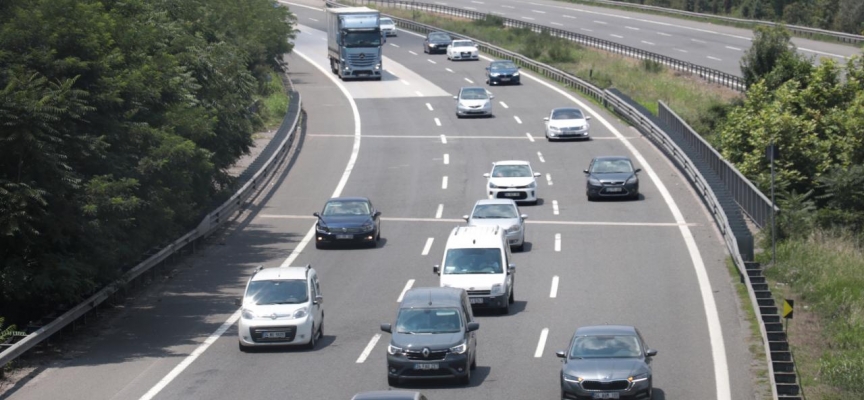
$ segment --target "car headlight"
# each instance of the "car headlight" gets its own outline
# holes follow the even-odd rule
[[[459,107],[467,107],[466,105],[460,102],[458,104]]]
[[[375,67],[376,70],[380,70],[381,68],[381,64],[376,64]]]
[[[502,284],[493,284],[491,288],[491,289],[490,293],[494,295],[502,294],[504,293],[504,289]]]
[[[516,77],[520,76],[520,72],[515,72],[512,76]]]
[[[493,77],[497,77],[501,74],[499,73],[491,73],[490,75]]]
[[[432,43],[429,43],[428,45],[429,47],[433,47],[436,45]]]
[[[645,372],[643,373],[632,376],[628,378],[628,381],[633,382],[639,382],[647,380],[649,377],[649,372]]]
[[[307,310],[306,306],[295,311],[292,317],[295,319],[303,318],[307,316],[308,312],[308,308]]]
[[[495,184],[491,182],[489,182],[489,188],[498,188],[498,185]]]
[[[602,184],[598,179],[594,178],[588,178],[588,184],[592,185],[593,186],[602,186]]]
[[[401,354],[403,351],[403,349],[395,346],[391,345],[388,345],[388,350],[387,348],[388,354],[393,355]]]
[[[462,343],[462,344],[452,347],[449,349],[451,353],[458,354],[463,354],[467,351],[467,347],[466,343]]]
[[[316,231],[322,233],[327,233],[329,232],[329,228],[325,226],[319,225],[321,224],[316,224]]]
[[[563,376],[564,380],[570,382],[574,383],[578,383],[583,381],[583,378],[569,374],[564,373]]]
[[[626,184],[633,184],[638,183],[638,177],[634,175],[635,176],[630,177],[626,182]]]
[[[369,223],[362,225],[362,229],[368,231],[368,230],[372,230],[374,228],[374,224],[370,223]]]
[[[508,233],[514,233],[520,230],[520,225],[516,224],[509,227],[507,230]]]
[[[551,126],[550,125],[549,130],[552,132],[554,132],[558,133],[562,130],[559,127]]]
[[[254,319],[257,317],[256,316],[251,310],[247,309],[243,309],[241,313],[242,318],[245,319]]]
[[[531,182],[528,186],[528,188],[529,188],[533,189],[537,187],[536,181]]]

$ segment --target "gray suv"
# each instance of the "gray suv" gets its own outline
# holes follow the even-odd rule
[[[387,350],[388,384],[396,387],[402,379],[430,379],[453,378],[464,384],[470,383],[471,373],[476,367],[476,332],[479,328],[479,323],[475,321],[467,293],[462,289],[443,287],[434,288],[415,288],[406,292],[398,310],[395,326],[388,323],[381,325],[381,330],[392,334]]]

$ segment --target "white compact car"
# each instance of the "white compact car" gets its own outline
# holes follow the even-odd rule
[[[487,179],[487,194],[489,198],[498,198],[511,199],[517,202],[529,202],[535,204],[538,202],[536,177],[542,176],[541,174],[532,170],[529,162],[525,161],[510,160],[494,162],[492,172],[483,174]]]
[[[590,124],[587,122],[592,118],[584,114],[580,109],[571,107],[557,108],[552,110],[549,117],[544,118],[545,124],[545,135],[548,141],[569,138],[589,140],[589,132]]]
[[[246,351],[251,347],[285,345],[303,345],[313,350],[318,340],[323,337],[323,326],[324,312],[322,304],[323,300],[316,271],[308,265],[304,267],[257,268],[247,284],[244,296],[238,303],[241,307],[241,317],[238,323],[239,350]]]
[[[463,218],[467,222],[469,226],[497,226],[505,230],[505,234],[508,242],[512,249],[523,252],[524,248],[525,229],[524,229],[526,214],[520,214],[517,204],[512,199],[483,199],[477,201],[470,215],[464,215]]]
[[[479,60],[479,51],[477,46],[472,40],[453,40],[447,48],[446,52],[448,60]]]
[[[386,36],[397,36],[397,32],[395,22],[390,18],[381,17],[379,21],[380,31]]]

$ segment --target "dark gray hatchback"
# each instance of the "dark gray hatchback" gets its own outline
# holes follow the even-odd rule
[[[389,324],[381,324],[381,330],[392,334],[387,350],[388,383],[392,386],[397,386],[401,379],[430,379],[453,378],[464,384],[470,383],[471,371],[476,368],[476,332],[479,328],[479,323],[475,321],[467,294],[463,289],[440,287],[433,288],[415,288],[406,292],[398,310],[395,327]]]

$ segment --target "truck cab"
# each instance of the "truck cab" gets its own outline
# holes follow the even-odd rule
[[[342,80],[366,78],[381,80],[383,72],[382,61],[382,48],[385,38],[380,28],[380,12],[366,7],[327,8],[328,46],[328,56],[332,72],[338,75]]]

